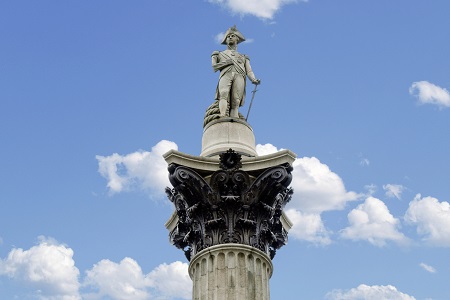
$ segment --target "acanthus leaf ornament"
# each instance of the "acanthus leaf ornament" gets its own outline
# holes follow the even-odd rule
[[[178,222],[176,226],[170,233],[170,239],[173,244],[184,251],[188,260],[200,251],[214,245],[229,243],[237,243],[249,245],[266,252],[272,259],[277,249],[287,243],[287,233],[281,222],[282,210],[291,197],[293,191],[288,187],[292,179],[292,167],[288,164],[268,168],[256,178],[241,169],[241,156],[231,149],[220,155],[220,170],[215,171],[207,181],[193,169],[183,166],[173,164],[169,165],[169,179],[174,188],[166,188],[166,194],[175,206]]]

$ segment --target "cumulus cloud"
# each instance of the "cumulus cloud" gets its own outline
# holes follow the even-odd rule
[[[106,259],[102,260],[93,266],[91,270],[86,271],[86,278],[83,284],[99,291],[96,293],[85,295],[86,298],[93,299],[100,299],[106,296],[112,297],[114,299],[124,299],[122,300],[133,299],[139,300],[142,299],[148,299],[149,295],[147,291],[148,282],[140,267],[135,260],[129,258],[125,258],[118,264]]]
[[[435,273],[436,271],[437,270],[433,267],[422,262],[423,263],[421,263],[418,265],[426,271],[431,273]]]
[[[257,144],[256,146],[256,150],[257,154],[261,156],[270,154],[275,153],[282,150],[283,149],[278,149],[273,145],[269,143],[263,145],[261,144]]]
[[[22,284],[27,290],[31,290],[35,299],[48,300],[83,300],[106,299],[136,300],[143,299],[147,300],[166,299],[191,299],[192,282],[188,274],[188,264],[177,261],[170,264],[163,263],[147,274],[143,273],[141,268],[136,261],[130,258],[124,258],[119,264],[106,259],[100,261],[87,271],[84,280],[80,280],[80,273],[73,259],[74,253],[72,249],[51,238],[39,237],[39,244],[27,250],[13,248],[5,259],[0,259],[0,276],[7,276],[13,280]]]
[[[326,229],[321,218],[321,214],[311,213],[303,213],[300,211],[293,209],[289,209],[285,211],[287,215],[294,225],[292,229],[290,230],[289,235],[294,238],[307,241],[313,243],[317,245],[327,245],[331,243],[330,234],[332,233]]]
[[[364,203],[359,205],[348,214],[348,219],[350,226],[341,231],[341,237],[346,239],[357,240],[365,240],[376,246],[385,246],[387,241],[392,241],[402,244],[407,243],[407,238],[402,233],[398,231],[399,224],[399,220],[393,217],[390,213],[386,205],[379,199],[372,197],[368,197]]]
[[[435,246],[450,247],[450,204],[444,201],[440,203],[438,199],[431,197],[426,197],[422,198],[420,194],[415,196],[414,200],[410,202],[409,207],[404,217],[405,221],[410,224],[417,226],[417,233],[423,236],[423,240],[429,244]]]
[[[335,173],[331,171],[327,165],[322,163],[316,157],[305,157],[301,158],[297,158],[293,164],[294,168],[292,186],[295,192],[293,199],[290,204],[290,207],[308,213],[320,213],[325,211],[340,210],[344,208],[348,202],[358,200],[360,196],[356,193],[351,191],[347,191],[341,178]]]
[[[189,299],[191,296],[192,283],[187,273],[188,265],[177,261],[169,265],[165,264],[160,265],[147,275],[143,273],[141,268],[136,261],[130,258],[124,258],[121,262],[117,263],[105,259],[94,265],[92,269],[87,271],[84,286],[88,287],[96,291],[82,296],[86,299],[103,299],[107,297],[124,300],[172,299],[176,298]]]
[[[293,227],[290,232],[291,236],[301,240],[305,240],[316,244],[325,245],[331,242],[330,236],[331,231],[327,230],[321,218],[321,213],[326,211],[339,210],[343,209],[349,201],[354,201],[359,199],[360,195],[354,192],[347,191],[341,178],[335,173],[331,171],[327,165],[322,163],[316,157],[304,157],[295,159],[293,166],[293,179],[291,185],[294,189],[294,194],[290,203],[288,204],[286,212],[293,223]],[[266,155],[279,151],[276,147],[270,144],[256,145],[256,150],[259,155]]]
[[[150,285],[155,291],[159,296],[164,295],[164,297],[168,297],[169,299],[178,298],[187,299],[191,299],[192,295],[192,281],[189,276],[188,271],[188,264],[177,261],[170,264],[162,264],[160,265],[147,275]]]
[[[178,150],[177,145],[173,142],[162,140],[154,146],[150,152],[141,150],[130,154],[122,155],[115,153],[109,156],[103,156],[97,155],[96,158],[98,161],[98,172],[108,181],[107,186],[111,193],[116,193],[136,189],[149,191],[151,195],[162,195],[166,186],[170,185],[168,178],[167,165],[162,156],[163,154],[172,149]]]
[[[21,282],[31,289],[35,291],[37,296],[41,299],[56,300],[74,300],[81,299],[79,292],[79,270],[75,267],[75,263],[73,259],[73,250],[65,246],[50,238],[40,237],[40,241],[38,245],[34,246],[27,250],[16,248],[12,249],[4,260],[0,260],[0,275],[5,275],[14,280]]]
[[[347,291],[338,290],[334,290],[326,295],[327,299],[334,300],[360,300],[358,299],[373,300],[385,299],[396,300],[415,300],[416,298],[412,296],[408,295],[397,290],[397,288],[391,285],[381,286],[377,285],[369,286],[364,284],[360,284],[357,288],[353,288]]]
[[[300,1],[307,2],[307,0],[248,0],[244,1],[240,0],[208,0],[208,2],[220,5],[225,8],[229,10],[234,14],[247,15],[252,15],[257,17],[263,19],[269,20],[273,18],[276,12],[280,10],[282,6],[293,3],[296,3]]]
[[[450,106],[450,95],[447,89],[442,88],[427,81],[420,81],[418,82],[414,82],[409,89],[409,93],[414,96],[417,97],[420,104],[431,104],[439,106],[441,108]]]
[[[385,184],[387,185],[383,185],[383,189],[386,191],[386,195],[387,197],[401,199],[401,195],[405,188],[404,187],[404,186],[396,184]]]

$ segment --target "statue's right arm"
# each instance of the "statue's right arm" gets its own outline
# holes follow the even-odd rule
[[[230,60],[226,60],[222,61],[220,59],[219,51],[214,51],[211,57],[212,57],[212,65],[214,72],[216,72],[232,64],[234,63]]]

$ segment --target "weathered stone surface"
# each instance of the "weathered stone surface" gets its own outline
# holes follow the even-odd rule
[[[210,247],[200,252],[192,258],[189,268],[189,274],[193,282],[193,300],[229,299],[240,300],[270,300],[269,280],[272,274],[273,266],[269,257],[261,251],[249,246],[237,244],[224,244]]]
[[[194,170],[203,176],[207,177],[220,168],[219,155],[213,157],[197,156],[188,154],[175,150],[170,150],[163,155],[163,157],[169,166],[172,163],[185,166]],[[241,162],[242,162],[242,166],[241,170],[254,173],[262,172],[262,170],[278,165],[288,164],[292,165],[296,158],[296,154],[294,152],[285,149],[268,155],[253,157],[247,157],[243,156]]]
[[[208,156],[206,157],[216,156],[223,152],[224,152],[231,148],[240,154],[251,157],[257,156],[255,148],[255,139],[253,131],[249,124],[243,120],[230,118],[220,118],[220,119],[210,122],[204,129],[202,140],[202,151],[200,156]]]

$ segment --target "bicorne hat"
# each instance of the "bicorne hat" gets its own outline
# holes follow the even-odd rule
[[[245,39],[241,32],[236,28],[236,25],[233,25],[235,26],[229,28],[225,33],[223,38],[221,44],[226,44],[226,39],[229,34],[234,33],[239,39],[238,43],[245,41]]]

